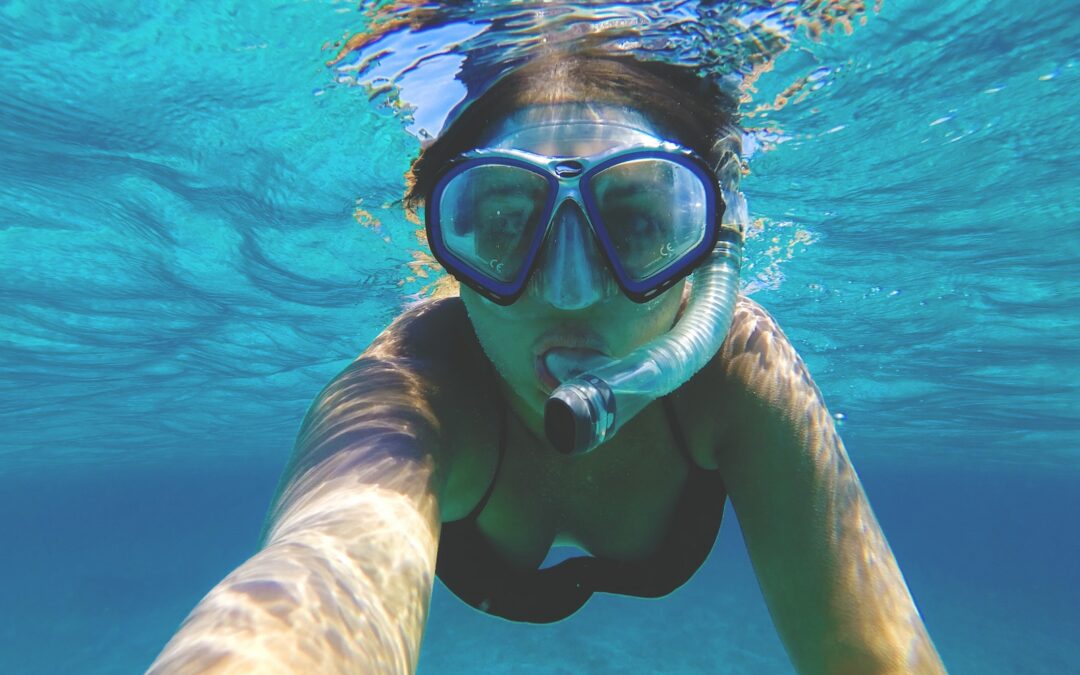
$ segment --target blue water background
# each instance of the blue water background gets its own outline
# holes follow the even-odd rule
[[[416,235],[396,204],[415,140],[357,89],[329,89],[321,45],[363,25],[354,5],[340,2],[242,3],[111,2],[0,3],[0,543],[0,673],[118,673],[144,670],[200,596],[251,552],[303,411],[318,390],[381,330],[419,284],[405,281]],[[850,37],[835,35],[794,48],[761,83],[761,101],[817,67],[830,70],[826,83],[800,103],[751,121],[779,144],[754,156],[745,189],[766,230],[750,243],[754,297],[774,314],[803,355],[841,426],[844,440],[944,661],[954,673],[1080,673],[1080,240],[1078,3],[886,0],[882,10]],[[477,613],[437,588],[420,667],[421,673],[492,672],[789,672],[730,512],[713,555],[690,584],[663,601],[600,597],[567,622],[545,627],[512,625]],[[380,225],[366,228],[354,217],[358,202]]]

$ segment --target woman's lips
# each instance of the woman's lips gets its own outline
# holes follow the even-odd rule
[[[588,360],[595,365],[597,357],[607,357],[608,353],[605,342],[596,332],[586,327],[562,325],[554,327],[541,335],[533,342],[531,350],[534,357],[534,368],[541,387],[547,395],[569,376],[569,367],[575,363]],[[583,367],[577,370],[573,375],[583,372]],[[554,354],[554,360],[548,360]]]
[[[542,386],[547,394],[553,391],[560,383],[605,363],[611,358],[599,350],[589,348],[556,346],[545,350],[536,356],[536,370]]]

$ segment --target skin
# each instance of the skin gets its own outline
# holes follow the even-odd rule
[[[543,438],[541,413],[548,386],[536,369],[537,349],[586,344],[617,357],[667,330],[679,311],[681,284],[644,306],[611,294],[583,309],[558,309],[531,290],[511,307],[499,307],[467,290],[458,298],[427,302],[406,312],[320,394],[306,417],[260,550],[212,590],[193,611],[149,670],[153,673],[312,672],[407,673],[415,670],[434,577],[440,522],[461,519],[477,505],[493,477],[497,458],[499,397],[508,402],[507,443],[496,486],[477,524],[504,557],[523,566],[538,566],[553,543],[573,543],[598,556],[631,560],[650,555],[662,539],[690,468],[677,447],[658,403],[649,406],[596,451],[574,459],[557,454]],[[819,393],[795,350],[765,309],[741,297],[726,341],[714,360],[672,396],[691,456],[702,468],[719,470],[734,509],[777,630],[797,670],[803,673],[936,673],[945,672]]]

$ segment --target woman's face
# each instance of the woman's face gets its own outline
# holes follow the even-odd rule
[[[557,207],[536,268],[523,295],[510,306],[499,306],[463,285],[460,293],[483,349],[501,376],[516,412],[538,433],[547,396],[560,383],[553,372],[560,368],[555,358],[582,359],[599,354],[618,358],[669,330],[677,318],[684,281],[644,304],[634,303],[619,290],[584,214],[572,201]],[[480,145],[487,148],[516,149],[550,156],[585,157],[621,147],[641,144],[662,136],[641,113],[615,106],[560,105],[531,107],[497,123]]]

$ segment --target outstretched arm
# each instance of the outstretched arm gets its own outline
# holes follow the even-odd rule
[[[807,673],[943,673],[944,668],[921,619],[895,559],[875,517],[820,394],[795,350],[769,315],[753,301],[741,300],[732,329],[715,364],[725,399],[734,405],[728,444],[718,449],[718,460],[757,575],[777,629],[797,670]]]
[[[401,319],[323,391],[307,415],[266,531],[264,548],[224,579],[197,606],[151,667],[150,673],[347,672],[410,673],[415,670],[433,582],[440,521],[438,498],[447,479],[446,427],[440,423],[445,367],[415,352],[408,335],[433,332],[452,343],[445,326],[432,326],[425,307]]]

